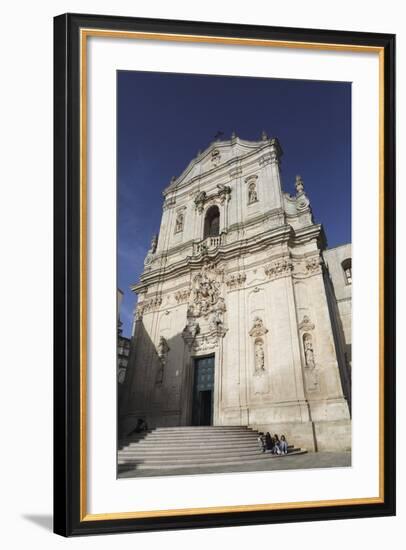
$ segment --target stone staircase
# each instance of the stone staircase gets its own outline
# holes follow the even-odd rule
[[[118,473],[134,470],[167,470],[191,469],[195,468],[201,471],[204,467],[252,465],[259,464],[263,465],[264,461],[283,459],[290,455],[306,453],[308,451],[289,445],[288,450],[288,455],[273,455],[269,453],[262,453],[257,440],[258,432],[243,426],[184,426],[176,427],[157,428],[153,430],[130,436],[120,441],[118,453]]]

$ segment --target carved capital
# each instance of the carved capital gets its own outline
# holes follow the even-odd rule
[[[247,278],[245,273],[243,272],[238,272],[240,273],[230,275],[227,277],[225,281],[228,288],[231,289],[235,288],[240,287],[245,283],[246,279]]]
[[[281,277],[285,277],[290,275],[293,269],[293,264],[291,258],[283,258],[272,261],[268,266],[265,267],[265,274],[271,279],[276,279]]]

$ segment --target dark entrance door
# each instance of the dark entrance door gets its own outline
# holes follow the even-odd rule
[[[194,381],[193,404],[192,425],[212,425],[213,421],[213,409],[214,387],[214,355],[195,359],[194,368]]]

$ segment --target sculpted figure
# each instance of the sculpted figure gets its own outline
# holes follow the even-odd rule
[[[260,339],[255,344],[255,372],[258,373],[265,370],[264,354],[263,343]]]
[[[249,186],[248,198],[250,203],[256,202],[258,199],[255,182],[251,182]]]
[[[304,349],[306,365],[307,367],[314,368],[315,366],[314,357],[314,353],[311,338],[310,336],[306,337],[305,335],[304,342]]]
[[[184,216],[182,213],[178,213],[176,220],[175,228],[175,232],[177,233],[183,231],[184,220]]]

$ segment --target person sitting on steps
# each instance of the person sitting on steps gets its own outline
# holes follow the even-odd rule
[[[274,446],[274,442],[269,432],[267,432],[265,436],[266,450],[268,452],[272,453],[273,448]]]
[[[266,449],[266,443],[265,438],[263,432],[259,432],[259,434],[257,440],[261,450],[262,450],[263,454],[264,453]]]
[[[281,453],[280,442],[279,438],[277,434],[274,434],[274,439],[273,437],[274,442],[273,453],[274,454],[280,455]]]
[[[288,451],[288,444],[286,440],[285,435],[282,434],[280,440],[280,448],[281,454],[285,454],[286,455]]]

